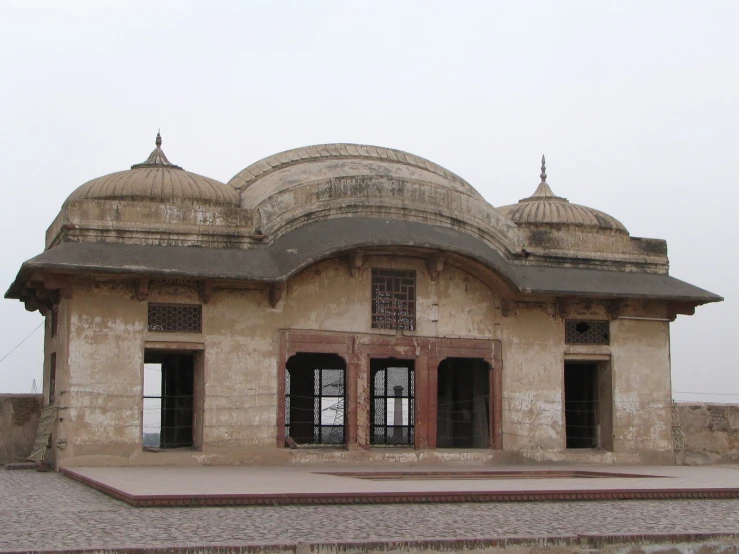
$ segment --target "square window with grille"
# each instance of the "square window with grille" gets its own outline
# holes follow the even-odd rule
[[[382,329],[415,330],[416,300],[415,294],[416,284],[416,275],[414,270],[397,270],[372,268],[372,328]]]
[[[202,324],[202,307],[198,305],[172,304],[164,304],[150,303],[148,306],[148,330],[158,332],[187,332],[200,333]]]
[[[605,320],[566,320],[565,325],[565,340],[566,344],[594,344],[605,345],[610,344],[609,321]]]

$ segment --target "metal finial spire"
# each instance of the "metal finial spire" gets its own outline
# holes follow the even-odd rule
[[[546,170],[546,166],[545,157],[546,156],[542,155],[541,168],[541,175],[540,173],[541,181],[542,183],[546,182],[547,177]]]
[[[165,167],[175,169],[182,169],[181,167],[171,163],[167,158],[161,148],[162,140],[160,132],[158,129],[155,141],[156,147],[149,156],[143,163],[135,164],[131,166],[131,169]]]
[[[545,155],[542,155],[541,166],[541,181],[531,197],[521,200],[520,202],[532,201],[544,199],[550,200],[567,202],[566,198],[559,197],[554,194],[546,180],[547,179]]]

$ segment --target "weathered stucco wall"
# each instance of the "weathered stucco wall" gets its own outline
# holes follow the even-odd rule
[[[67,439],[67,447],[57,455],[61,459],[93,453],[101,455],[130,456],[140,444],[144,337],[147,318],[147,305],[134,300],[130,287],[112,284],[81,283],[75,287],[73,297],[70,301],[68,372],[67,394],[60,396],[60,406],[69,407],[68,415],[58,424],[57,437]]]
[[[254,242],[250,237],[254,229],[253,212],[233,207],[201,205],[192,201],[172,199],[166,203],[156,203],[126,200],[109,201],[87,199],[66,201],[57,217],[46,232],[46,248],[60,241],[62,234],[77,241],[107,242],[137,244],[198,245],[219,248],[231,248],[237,246],[247,246]],[[166,239],[162,234],[163,224],[167,227]]]
[[[202,333],[168,333],[147,331],[147,302],[136,299],[131,284],[86,281],[75,283],[73,299],[66,301],[68,328],[60,335],[69,338],[69,352],[62,365],[57,360],[57,379],[65,375],[61,405],[71,408],[59,424],[54,440],[67,439],[66,448],[57,451],[59,464],[97,464],[236,463],[248,461],[286,461],[288,454],[275,448],[278,399],[280,330],[285,329],[367,333],[396,337],[397,332],[371,329],[371,267],[411,269],[417,273],[417,329],[408,336],[499,340],[502,345],[502,450],[527,459],[557,461],[638,463],[673,454],[670,433],[668,327],[666,322],[618,320],[611,322],[611,346],[572,349],[564,344],[564,320],[555,312],[554,299],[533,303],[518,303],[512,311],[502,309],[501,293],[461,268],[448,264],[433,279],[425,257],[366,255],[363,266],[352,275],[346,260],[339,258],[318,263],[290,279],[281,300],[272,307],[265,287],[217,289],[203,308]],[[144,349],[174,349],[198,351],[202,357],[204,400],[201,419],[202,447],[198,450],[154,453],[141,450]],[[566,451],[563,385],[563,364],[572,358],[603,361],[612,365],[612,405],[614,450]],[[149,288],[148,302],[201,304],[198,288],[194,283],[152,281]],[[571,317],[606,318],[603,306],[575,305]],[[624,312],[636,314],[654,313],[638,303]]]
[[[686,403],[675,404],[676,418],[675,425],[679,425],[682,441],[684,448],[676,451],[676,459],[679,464],[692,465],[700,465],[718,463],[739,463],[739,405],[703,403]]]
[[[672,461],[671,397],[669,345],[669,322],[663,321],[617,319],[611,323],[611,338],[614,409],[614,447],[615,451],[653,453],[657,462],[667,463]]]
[[[519,305],[514,314],[501,319],[500,328],[503,350],[503,446],[506,450],[521,451],[528,457],[548,457],[547,451],[561,451],[564,447],[564,409],[562,387],[564,328],[562,320],[555,318],[540,305],[525,305]]]
[[[14,462],[22,460],[30,454],[38,426],[43,400],[42,394],[0,394],[0,463]]]
[[[503,433],[505,449],[520,452],[524,457],[541,461],[561,461],[635,463],[672,463],[669,338],[669,321],[636,319],[646,317],[660,319],[662,307],[655,303],[630,302],[622,307],[622,317],[610,322],[611,345],[564,345],[564,319],[553,316],[554,306],[544,303],[518,303],[514,315],[501,319],[497,331],[503,340]],[[599,388],[611,389],[600,393],[600,425],[604,426],[601,437],[602,449],[566,450],[565,445],[564,362],[587,362],[599,364]],[[569,319],[608,319],[604,305],[584,302],[570,306]]]

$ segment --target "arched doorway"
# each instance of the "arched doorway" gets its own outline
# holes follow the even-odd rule
[[[472,358],[446,358],[439,364],[437,382],[437,431],[436,444],[437,448],[490,448],[490,365],[482,359]]]

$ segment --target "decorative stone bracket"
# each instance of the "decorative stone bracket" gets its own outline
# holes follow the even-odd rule
[[[508,317],[515,314],[515,310],[517,305],[515,301],[511,298],[502,298],[501,301],[501,315],[504,317]]]
[[[445,257],[441,255],[437,254],[428,259],[428,268],[430,276],[431,281],[436,282],[440,274],[443,270],[445,265]]]
[[[621,314],[623,310],[623,306],[624,302],[619,299],[612,299],[604,301],[604,305],[607,314],[610,320],[616,320]]]
[[[31,312],[37,310],[43,315],[47,315],[60,302],[61,298],[72,299],[72,286],[71,277],[67,275],[52,274],[42,275],[40,280],[30,282],[19,299],[24,302],[26,310]]]
[[[282,298],[284,293],[285,287],[284,283],[276,283],[269,286],[269,290],[268,294],[270,307],[275,308]]]
[[[557,317],[564,319],[568,318],[571,312],[574,299],[570,297],[562,297],[556,299],[555,312]]]
[[[357,277],[361,271],[364,264],[364,253],[360,250],[356,250],[358,251],[350,252],[348,260],[350,273],[351,277]]]
[[[209,302],[212,297],[214,288],[213,282],[207,280],[199,282],[198,289],[199,295],[201,300],[205,305]]]
[[[147,300],[149,295],[149,279],[138,279],[134,284],[134,294],[136,298],[139,302],[143,302]]]
[[[670,321],[674,321],[678,315],[694,315],[696,306],[694,304],[685,302],[669,302],[667,305],[667,317]]]
[[[46,290],[54,290],[58,291],[62,298],[71,299],[72,297],[72,290],[71,277],[67,275],[45,275],[43,285]]]

